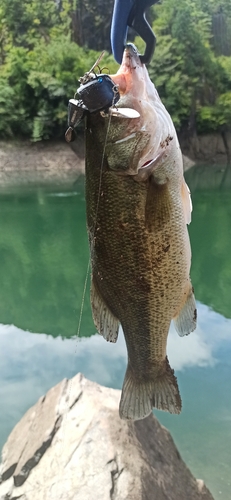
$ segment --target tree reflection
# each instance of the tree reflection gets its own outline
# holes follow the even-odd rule
[[[1,278],[0,297],[0,323],[13,324],[25,330],[67,337],[73,336],[77,333],[79,318],[88,263],[88,246],[85,222],[85,209],[83,195],[83,185],[77,194],[68,192],[50,192],[43,189],[32,192],[1,195],[0,226],[0,274]],[[86,336],[95,332],[90,313],[89,291],[87,291],[84,304],[81,333]]]
[[[227,318],[231,318],[231,256],[230,252],[231,246],[231,195],[230,191],[211,190],[193,192],[193,219],[189,229],[192,248],[192,267],[191,276],[197,299],[223,315]]]
[[[13,324],[22,329],[54,336],[70,337],[76,335],[77,331],[89,256],[85,216],[84,188],[83,181],[74,186],[75,191],[62,192],[39,189],[24,193],[17,192],[0,196],[0,274],[1,278],[0,295],[0,323]],[[193,219],[189,229],[192,247],[192,268],[191,275],[196,297],[201,302],[209,306],[226,317],[231,318],[230,298],[231,294],[231,197],[230,190],[208,189],[197,188],[193,193]],[[80,335],[89,336],[96,332],[92,321],[89,296],[89,279],[85,297]],[[190,178],[188,182],[191,188]]]

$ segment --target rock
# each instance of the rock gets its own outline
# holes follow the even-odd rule
[[[85,170],[84,151],[84,137],[82,132],[78,131],[76,139],[73,143],[68,144],[63,141],[42,141],[34,143],[28,141],[0,141],[0,186],[6,187],[19,186],[43,185],[52,184],[72,185],[76,180],[80,174],[84,174]],[[187,134],[182,133],[179,138],[180,144],[183,154],[184,171],[188,170],[198,162],[201,164],[218,165],[223,165],[230,164],[231,150],[231,131],[225,133],[225,141],[221,134],[217,133],[194,136],[189,138]]]
[[[7,500],[85,500],[213,500],[212,496],[202,480],[195,479],[181,458],[169,432],[159,424],[158,420],[152,415],[144,420],[133,422],[120,420],[118,413],[120,391],[103,387],[86,379],[80,373],[69,381],[65,380],[53,388],[30,409],[12,431],[3,449],[1,469],[0,500]]]
[[[79,151],[78,156],[66,142],[44,142],[32,143],[28,141],[6,142],[0,141],[0,186],[25,186],[54,184],[73,184],[80,174],[83,174],[85,167],[83,155],[84,147],[84,140],[81,135],[76,142],[75,147]]]
[[[220,165],[225,165],[230,164],[231,152],[231,130],[223,135],[217,132],[207,134],[195,135],[188,137],[189,136],[184,137],[184,133],[179,137],[181,148],[184,154],[189,157],[201,164]]]
[[[195,161],[194,161],[188,157],[184,155],[182,155],[183,157],[183,166],[184,172],[188,170],[195,165]]]

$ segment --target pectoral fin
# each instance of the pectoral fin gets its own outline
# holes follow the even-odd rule
[[[191,289],[186,301],[180,311],[178,315],[173,319],[175,328],[180,337],[181,336],[182,336],[190,334],[191,332],[195,330],[196,326],[197,314],[196,304],[194,294],[192,289]]]
[[[118,319],[113,315],[105,303],[100,294],[95,286],[93,278],[92,280],[91,287],[91,303],[93,319],[94,323],[99,334],[100,334],[108,341],[115,343],[117,340],[118,335],[119,323]]]
[[[183,206],[183,208],[185,219],[186,224],[190,224],[191,220],[192,205],[190,191],[184,179],[183,180],[181,190],[181,194]]]

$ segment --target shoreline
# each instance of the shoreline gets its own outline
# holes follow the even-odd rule
[[[71,185],[77,180],[79,176],[85,174],[85,163],[84,152],[85,148],[83,135],[79,134],[73,143],[67,144],[64,140],[54,141],[44,141],[33,143],[28,140],[0,141],[0,187],[32,186],[35,185],[45,186],[55,184],[62,184]],[[192,151],[184,142],[184,140],[180,141],[183,155],[184,167],[185,172],[195,165],[207,165],[212,167],[212,169],[219,167],[224,168],[227,163],[227,159],[224,150],[221,152],[220,146],[218,147],[219,140],[211,135],[197,138],[197,156]],[[216,145],[216,155],[209,159],[208,156],[215,152],[208,147],[211,143]]]
[[[54,184],[73,184],[80,175],[84,173],[85,168],[84,151],[84,142],[79,138],[79,144],[77,144],[78,154],[64,141],[55,141],[31,143],[30,141],[16,141],[12,142],[8,141],[0,141],[0,187],[7,187],[41,185],[41,186]]]

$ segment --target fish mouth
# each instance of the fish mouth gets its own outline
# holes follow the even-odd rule
[[[123,55],[122,63],[116,75],[110,75],[110,76],[114,83],[118,86],[120,95],[123,95],[127,93],[131,90],[133,83],[133,79],[134,73],[140,70],[142,71],[143,65],[140,60],[139,53],[135,45],[129,42],[125,47]]]
[[[122,63],[121,64],[121,71],[123,71],[135,69],[142,66],[141,59],[140,61],[139,53],[135,45],[131,43],[127,43],[125,47],[123,55]]]

